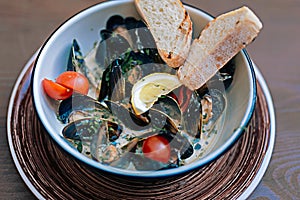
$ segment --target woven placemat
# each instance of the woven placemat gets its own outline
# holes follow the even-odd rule
[[[197,170],[175,177],[144,180],[117,176],[96,170],[73,158],[58,146],[49,135],[43,127],[39,120],[34,108],[30,88],[30,84],[32,64],[23,76],[17,88],[16,94],[13,100],[13,107],[10,122],[11,138],[13,148],[16,158],[26,177],[39,195],[47,199],[206,199],[223,198],[234,199],[240,196],[247,188],[251,183],[257,174],[261,166],[269,144],[270,130],[270,118],[266,100],[263,92],[259,84],[257,94],[258,96],[256,108],[251,121],[246,131],[232,147],[223,155],[213,162]]]

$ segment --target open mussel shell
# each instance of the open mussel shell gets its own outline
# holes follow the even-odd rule
[[[133,112],[131,108],[125,107],[126,106],[112,101],[104,101],[111,111],[113,115],[116,115],[120,121],[124,124],[125,127],[131,130],[136,131],[137,136],[141,136],[147,133],[149,133],[149,130],[153,128],[154,126],[161,127],[163,123],[164,124],[166,120],[166,116],[159,112],[153,111],[154,112],[149,112],[147,116],[145,115],[141,116],[137,115]],[[139,133],[137,132],[140,131]]]
[[[114,161],[108,164],[111,166],[125,169],[129,167],[130,163],[131,163],[133,158],[135,155],[134,150],[135,152],[138,142],[140,141],[139,138],[134,138],[130,141],[128,141],[128,143],[120,148],[119,149],[120,154],[119,158],[114,160]]]
[[[109,99],[113,101],[120,101],[124,99],[125,97],[125,79],[122,74],[122,70],[120,65],[115,65],[117,66],[113,66],[111,70],[111,75],[109,80],[111,92],[109,95]]]
[[[130,105],[126,106],[112,101],[105,101],[106,105],[108,106],[111,111],[113,115],[116,115],[118,119],[123,123],[126,128],[136,131],[135,133],[136,137],[144,138],[159,133],[159,130],[163,129],[167,126],[174,134],[177,133],[181,123],[181,111],[177,102],[173,98],[169,97],[165,97],[160,99],[157,104],[154,105],[154,107],[150,108],[149,111],[141,115],[136,115],[131,108]]]
[[[79,72],[83,74],[88,78],[91,85],[90,87],[95,87],[95,80],[94,76],[90,71],[90,70],[87,66],[85,60],[85,58],[82,53],[78,41],[75,39],[73,39],[72,45],[70,49],[70,52],[66,69],[66,71],[74,71]]]
[[[150,109],[150,112],[153,111],[157,112],[162,113],[167,116],[167,121],[166,125],[169,130],[175,134],[179,131],[179,128],[181,128],[182,118],[182,114],[181,109],[178,103],[175,99],[170,96],[166,95],[158,100]]]
[[[77,150],[82,153],[83,148],[86,156],[90,156],[94,159],[103,163],[110,163],[118,159],[119,159],[119,151],[115,145],[112,145],[112,142],[118,139],[121,134],[123,129],[120,125],[116,123],[111,121],[92,118],[84,118],[71,122],[66,125],[62,131],[63,136],[71,143],[77,145]]]
[[[125,91],[126,85],[124,76],[122,74],[121,64],[122,60],[118,59],[117,59],[112,62],[112,64],[103,72],[102,79],[100,88],[100,92],[98,97],[98,101],[102,101],[106,99],[114,101],[120,101],[124,99],[125,97]]]
[[[117,102],[123,100],[126,98],[130,99],[132,89],[135,83],[143,77],[156,72],[162,72],[166,73],[167,72],[171,74],[177,73],[171,68],[164,64],[151,63],[150,61],[143,58],[142,54],[131,51],[126,53],[125,57],[122,59],[117,59],[113,61],[109,67],[104,70],[101,81],[100,86],[100,90],[98,98],[98,101],[103,102],[101,101],[108,100]]]
[[[82,74],[88,79],[89,83],[89,95],[92,96],[96,96],[96,94],[98,94],[97,86],[98,88],[99,81],[98,81],[100,76],[98,76],[100,72],[102,74],[101,70],[97,64],[96,65],[94,57],[95,53],[95,49],[92,49],[87,55],[83,55],[81,51],[80,45],[76,39],[73,39],[67,63],[66,70],[67,71],[74,71],[78,72]]]
[[[118,116],[118,118],[128,129],[136,131],[141,131],[146,130],[150,128],[149,123],[150,122],[148,118],[144,116],[140,116],[136,115],[135,114],[130,107],[125,107],[125,105],[119,104],[115,102],[111,101],[105,101],[105,102],[110,109],[113,114]]]
[[[98,121],[92,118],[83,118],[85,119],[80,119],[76,121],[74,121],[68,124],[63,128],[62,133],[68,144],[69,144],[79,151],[81,153],[86,156],[91,158],[91,151],[90,147],[93,140],[95,136],[98,132],[99,127],[101,123]]]
[[[73,39],[72,45],[71,47],[69,56],[66,70],[69,71],[77,71],[82,66],[84,62],[84,58],[79,45],[76,39]]]
[[[132,42],[130,36],[128,35],[126,27],[124,25],[124,18],[118,15],[114,15],[108,19],[106,26],[106,29],[101,30],[100,33],[101,40],[99,44],[98,45],[95,57],[96,61],[101,67],[106,68],[115,60],[121,58],[121,54],[122,55],[131,48],[131,44]]]
[[[199,96],[194,92],[193,92],[190,97],[189,102],[187,107],[183,113],[182,118],[183,116],[183,127],[184,131],[188,133],[191,136],[195,138],[199,138],[201,133],[202,127],[202,107]]]
[[[204,98],[209,98],[212,105],[212,111],[211,109],[212,115],[210,121],[213,123],[215,123],[220,117],[224,111],[226,106],[226,101],[225,92],[223,92],[217,89],[210,89],[209,92]]]
[[[102,163],[109,163],[119,159],[119,154],[118,150],[115,146],[110,144],[110,141],[114,140],[118,138],[121,132],[121,129],[117,126],[119,125],[112,122],[107,121],[103,121],[100,126],[98,130],[93,136],[90,147],[91,149],[91,156],[96,160]],[[114,132],[113,137],[110,132]]]
[[[101,41],[98,46],[96,53],[96,57],[95,58],[97,63],[101,66],[105,68],[109,66],[112,61],[121,57],[122,53],[123,54],[130,49],[130,45],[128,41],[125,38],[118,34],[114,34],[112,33],[110,37],[108,37],[109,33],[110,32],[105,32],[107,39]]]
[[[202,130],[201,139],[205,140],[212,136],[213,133],[216,133],[216,128],[221,129],[223,126],[223,114],[226,107],[226,98],[225,95],[227,94],[217,89],[212,89],[201,99],[202,105],[203,126]]]
[[[63,136],[69,139],[76,140],[82,140],[91,141],[93,136],[97,132],[100,125],[100,122],[96,120],[93,118],[84,118],[76,121],[71,122],[64,127],[62,131]]]
[[[95,113],[104,117],[111,115],[111,114],[108,109],[99,102],[92,98],[88,96],[76,93],[75,92],[72,96],[67,99],[62,101],[59,105],[58,112],[58,119],[63,123],[67,123],[72,112],[80,111],[82,112],[83,111],[89,113],[90,113],[92,117]]]

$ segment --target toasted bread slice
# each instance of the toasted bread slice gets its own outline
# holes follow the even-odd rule
[[[202,31],[199,38],[194,40],[193,42],[187,59],[183,66],[178,69],[178,76],[182,83],[192,90],[198,89],[214,75],[232,58],[241,50],[249,44],[256,38],[262,27],[262,24],[256,15],[248,8],[244,6],[240,8],[222,15],[211,21]]]
[[[177,68],[181,66],[187,58],[191,43],[192,37],[192,22],[189,15],[183,6],[180,0],[135,0],[135,4],[138,11],[146,23],[150,30],[153,36],[157,46],[159,54],[169,67]]]

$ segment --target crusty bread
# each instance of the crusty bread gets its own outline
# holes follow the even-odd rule
[[[153,36],[157,46],[159,54],[162,58],[170,67],[177,68],[181,66],[184,62],[188,55],[191,43],[192,37],[192,22],[189,15],[183,6],[180,0],[135,0],[135,4],[138,11],[146,23],[150,30]]]
[[[236,10],[224,14],[211,21],[204,29],[201,33],[199,38],[194,40],[191,46],[189,54],[183,66],[178,69],[178,76],[182,83],[192,90],[198,89],[214,75],[216,74],[218,70],[222,67],[234,56],[256,38],[259,32],[262,27],[262,23],[250,9],[244,6]]]

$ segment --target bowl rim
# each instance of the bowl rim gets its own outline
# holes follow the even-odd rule
[[[48,37],[44,42],[40,48],[33,66],[31,82],[31,94],[33,98],[33,105],[40,121],[48,133],[55,142],[58,145],[69,154],[78,160],[87,165],[103,171],[122,176],[140,178],[150,178],[167,177],[186,173],[208,164],[222,155],[238,140],[245,131],[245,129],[248,125],[253,115],[255,109],[257,96],[256,79],[254,68],[250,57],[245,48],[240,52],[245,59],[245,62],[248,66],[251,76],[252,92],[250,92],[250,97],[248,106],[239,127],[235,129],[228,139],[221,146],[198,161],[193,162],[188,165],[180,166],[182,167],[153,171],[133,171],[112,167],[105,165],[86,157],[82,154],[74,150],[74,148],[67,144],[59,134],[54,134],[50,127],[52,126],[45,120],[45,116],[40,112],[38,106],[40,106],[39,101],[35,94],[38,94],[37,86],[36,72],[39,59],[43,51],[49,42],[58,31],[69,24],[74,20],[89,13],[99,9],[99,7],[108,6],[112,6],[118,4],[127,4],[133,2],[133,0],[115,0],[113,1],[108,1],[97,3],[81,10],[62,22]],[[206,15],[211,20],[216,18],[204,10],[186,3],[183,3],[184,6]]]

